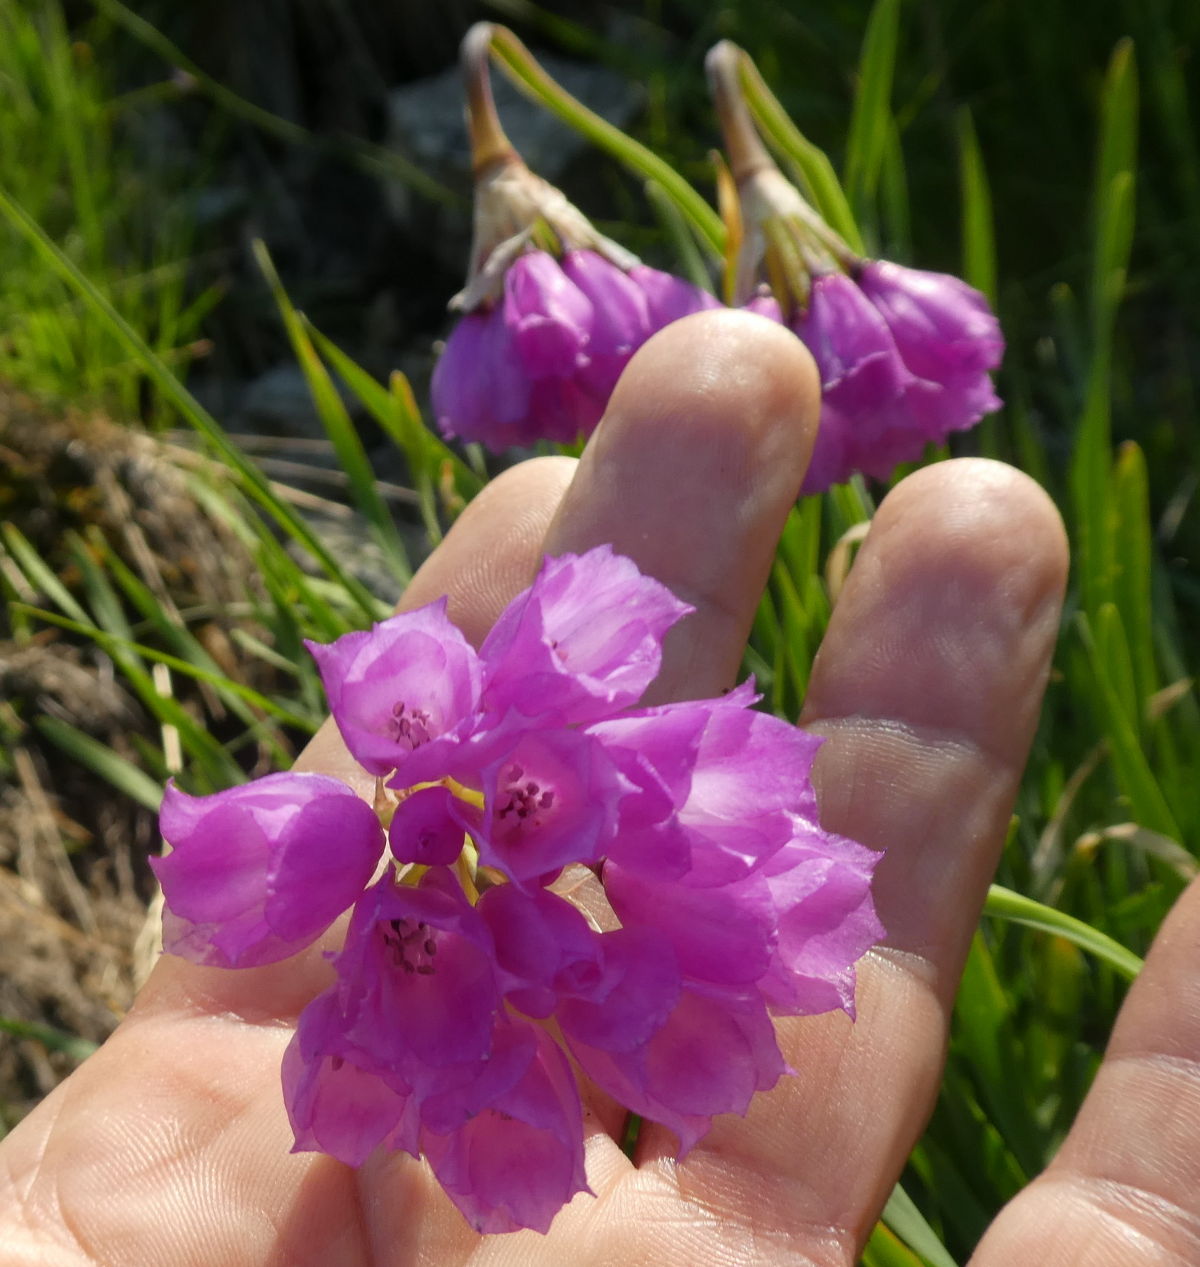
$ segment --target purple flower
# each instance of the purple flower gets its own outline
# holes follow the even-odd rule
[[[424,608],[382,622],[371,631],[351,632],[328,646],[305,642],[321,671],[330,703],[348,750],[367,771],[381,777],[401,767],[415,771],[410,783],[419,781],[418,765],[428,760],[428,754],[414,760],[413,753],[445,735],[451,743],[459,721],[474,712],[480,689],[478,660],[474,650],[446,615],[445,598]]]
[[[942,442],[953,431],[968,429],[1000,406],[988,373],[999,364],[1004,346],[997,321],[981,294],[953,276],[918,271],[876,260],[848,275],[837,270],[815,277],[805,306],[797,308],[787,323],[814,355],[822,384],[822,407],[818,434],[803,491],[819,492],[859,471],[875,479],[886,479],[898,464],[919,460],[928,444]],[[746,306],[781,322],[781,306],[770,296],[760,296]]]
[[[161,808],[160,827],[173,852],[150,862],[165,895],[164,949],[197,962],[226,967],[250,967],[284,959],[311,942],[360,896],[383,851],[384,833],[373,811],[340,781],[318,774],[274,774],[213,796],[193,798],[168,783]]]
[[[743,92],[748,57],[734,45],[724,40],[710,51],[706,63],[727,150],[737,210],[732,285],[736,302],[790,327],[813,352],[823,387],[818,434],[802,493],[819,492],[857,472],[885,480],[898,464],[919,459],[927,445],[973,425],[1000,406],[987,373],[1000,363],[1004,346],[995,317],[981,294],[954,277],[862,260],[782,174],[763,144]]]
[[[752,687],[715,699],[639,709],[637,702],[660,668],[664,634],[691,609],[606,546],[582,555],[547,560],[530,589],[511,602],[477,653],[448,622],[443,601],[313,650],[347,747],[380,780],[372,809],[331,778],[284,774],[197,801],[169,789],[162,824],[177,851],[157,864],[168,898],[169,949],[201,961],[241,966],[292,952],[353,905],[333,984],[304,1011],[283,1063],[284,1094],[298,1149],[317,1149],[357,1166],[379,1148],[425,1157],[451,1199],[479,1231],[547,1230],[558,1208],[586,1189],[580,1100],[567,1054],[611,1096],[676,1132],[683,1155],[721,1113],[739,1112],[786,1072],[770,1017],[853,1007],[855,963],[881,932],[869,894],[875,854],[820,829],[809,773],[820,741],[753,709]],[[582,863],[599,876],[615,918],[605,932],[550,887],[565,866]],[[392,859],[372,883],[386,828]]]
[[[426,1101],[420,1147],[445,1190],[477,1232],[496,1233],[528,1228],[545,1233],[561,1207],[580,1191],[589,1191],[584,1170],[582,1110],[576,1081],[564,1053],[542,1029],[514,1021],[497,1028],[491,1056],[483,1075],[463,1090]]]
[[[658,329],[679,317],[719,304],[713,296],[677,278],[639,264],[625,270],[592,249],[569,250],[559,259],[542,250],[529,250],[517,256],[504,275],[502,297],[466,314],[452,332],[434,370],[430,396],[437,424],[446,436],[481,442],[494,452],[544,439],[567,443],[590,434],[599,421],[618,378],[635,351]]]

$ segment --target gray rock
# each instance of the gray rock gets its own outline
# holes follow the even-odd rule
[[[324,440],[326,434],[303,372],[296,363],[282,363],[269,369],[248,384],[242,396],[231,428],[241,432]],[[343,387],[341,396],[349,408],[353,408],[354,399]]]

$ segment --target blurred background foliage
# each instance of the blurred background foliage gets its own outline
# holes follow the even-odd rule
[[[16,1119],[115,1024],[154,955],[154,888],[146,868],[160,781],[175,772],[198,792],[285,764],[323,715],[320,688],[299,647],[302,637],[330,638],[379,615],[490,470],[478,453],[452,451],[423,427],[419,409],[469,243],[469,174],[453,67],[461,34],[480,17],[509,23],[561,82],[711,195],[715,131],[703,75],[704,52],[721,37],[744,46],[801,131],[832,158],[871,254],[965,275],[994,298],[1010,345],[998,382],[1007,409],[954,445],[1017,463],[1045,484],[1064,510],[1076,563],[1055,673],[999,881],[1083,925],[1060,936],[1018,925],[1011,900],[996,896],[971,952],[940,1106],[864,1259],[875,1265],[961,1262],[998,1205],[1051,1156],[1092,1075],[1131,967],[1099,934],[1139,955],[1195,866],[1200,829],[1200,716],[1192,683],[1200,656],[1200,425],[1200,150],[1200,7],[1188,0],[1096,0],[1085,14],[1059,1],[884,0],[579,3],[269,0],[182,5],[169,0],[0,0],[0,588],[0,1032],[0,1128]],[[857,482],[801,504],[791,516],[746,659],[776,710],[794,716],[840,580],[881,490]],[[624,168],[510,93],[500,104],[515,141],[604,228],[662,267],[686,268],[677,217]]]

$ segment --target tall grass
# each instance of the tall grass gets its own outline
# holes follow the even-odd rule
[[[1060,502],[1072,543],[1075,568],[1052,681],[988,913],[972,944],[939,1105],[863,1258],[868,1267],[962,1262],[1000,1204],[1047,1163],[1079,1105],[1126,987],[1166,910],[1195,871],[1200,831],[1200,712],[1193,687],[1200,588],[1195,533],[1182,514],[1197,484],[1196,365],[1177,351],[1177,324],[1196,312],[1196,257],[1183,255],[1182,223],[1200,211],[1200,169],[1179,51],[1200,34],[1200,21],[1164,4],[1102,3],[1111,38],[1100,52],[1095,21],[1084,41],[1040,9],[1036,33],[1013,6],[935,6],[922,29],[898,0],[877,0],[865,24],[741,0],[716,10],[698,6],[689,58],[661,56],[672,37],[652,22],[644,46],[613,45],[592,31],[522,3],[522,19],[576,51],[620,65],[650,85],[643,148],[581,111],[523,62],[519,44],[502,42],[499,59],[527,89],[621,161],[668,208],[683,266],[720,247],[720,227],[698,191],[711,132],[694,122],[703,44],[728,33],[758,54],[766,84],[756,107],[770,141],[829,214],[875,249],[927,267],[955,267],[995,299],[1010,342],[1000,387],[1008,408],[967,443],[1029,469]],[[245,539],[263,576],[246,645],[287,672],[278,693],[262,697],[224,679],[188,626],[168,625],[114,556],[78,547],[82,587],[69,592],[29,549],[17,525],[5,527],[11,624],[23,637],[50,623],[95,641],[155,715],[179,729],[187,784],[200,791],[241,776],[237,739],[220,744],[152,687],[154,662],[203,681],[281,753],[320,717],[320,689],[298,650],[302,636],[331,637],[383,610],[179,384],[168,362],[185,318],[164,321],[138,282],[127,289],[105,230],[124,195],[87,160],[108,125],[79,85],[38,61],[35,38],[76,59],[57,15],[39,27],[8,14],[5,73],[62,111],[51,159],[0,202],[27,288],[20,302],[45,320],[102,385],[113,365],[131,364],[198,433],[224,477],[203,492]],[[337,377],[405,454],[429,545],[485,477],[477,455],[455,453],[425,428],[407,380],[378,383],[294,309],[261,247],[260,262],[363,521],[401,581],[412,567],[333,380]],[[777,713],[795,716],[841,579],[875,507],[872,493],[859,481],[799,504],[789,516],[745,658]],[[75,742],[74,753],[144,800],[168,766],[164,753],[148,752],[139,771]],[[1015,90],[997,62],[1024,30],[1022,107],[994,117]],[[1038,195],[1031,172],[1057,166],[1062,176]],[[805,54],[809,77],[798,76],[787,59]],[[64,174],[72,194],[66,222],[60,200]]]
[[[105,61],[107,29],[96,22],[72,33],[57,0],[35,5],[5,0],[0,5],[0,96],[4,142],[0,147],[0,187],[42,225],[164,360],[178,370],[203,350],[198,327],[218,294],[211,289],[192,294],[196,274],[189,267],[193,225],[183,197],[192,178],[180,172],[148,171],[147,154],[153,142],[139,127],[143,98],[118,96]],[[153,398],[143,399],[144,373],[110,331],[95,322],[72,288],[49,271],[19,237],[5,233],[0,242],[0,378],[45,398],[99,403],[123,417],[165,422]]]

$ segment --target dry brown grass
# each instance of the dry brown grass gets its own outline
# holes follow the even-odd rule
[[[156,888],[145,858],[159,848],[155,817],[41,737],[35,723],[40,715],[66,722],[130,760],[139,760],[134,735],[161,747],[165,736],[141,704],[121,684],[108,657],[95,645],[50,627],[25,636],[0,628],[0,994],[0,1018],[47,1025],[89,1041],[101,1042],[123,1014],[157,950]],[[229,637],[232,605],[246,598],[254,573],[247,551],[230,531],[205,511],[192,490],[197,458],[101,417],[51,412],[0,386],[0,516],[16,525],[69,591],[80,593],[81,578],[66,543],[69,537],[108,544],[148,588],[171,619],[188,625],[230,677],[270,690],[269,669],[238,654]],[[57,1083],[73,1065],[70,1057],[31,1039],[0,1035],[0,1133]],[[218,732],[229,721],[213,692],[178,680],[171,688],[192,715]],[[29,604],[51,607],[2,555],[9,588]]]

